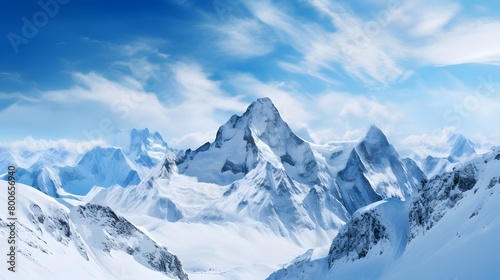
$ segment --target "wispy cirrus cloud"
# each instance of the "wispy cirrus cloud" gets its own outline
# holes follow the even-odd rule
[[[0,80],[9,81],[19,83],[23,82],[22,81],[21,76],[19,73],[13,72],[0,72]]]
[[[500,20],[488,20],[486,21],[468,22],[462,23],[448,30],[439,33],[432,42],[414,51],[415,57],[420,61],[425,64],[441,66],[446,65],[453,65],[473,63],[486,64],[500,64],[500,36],[498,36],[498,30],[500,30]]]
[[[299,53],[281,57],[277,63],[283,70],[314,77],[328,84],[337,85],[339,80],[345,80],[345,75],[369,87],[384,88],[396,83],[403,82],[414,74],[416,69],[423,66],[438,66],[471,63],[498,64],[500,42],[496,33],[500,25],[500,21],[493,19],[478,20],[460,16],[463,7],[458,2],[446,0],[432,2],[424,1],[407,1],[376,5],[369,16],[357,14],[346,6],[335,1],[323,0],[308,0],[301,3],[310,6],[321,16],[326,17],[332,25],[326,26],[308,18],[298,18],[290,11],[272,1],[253,1],[246,4],[253,16],[259,21],[273,30],[276,38],[281,43],[291,47]],[[234,40],[228,37],[227,43]],[[256,42],[260,39],[253,37]],[[236,45],[237,39],[232,43]]]
[[[376,124],[382,128],[388,133],[393,134],[397,126],[406,121],[404,117],[404,110],[399,104],[378,98],[374,96],[352,95],[348,93],[329,91],[314,95],[308,95],[301,92],[292,84],[287,82],[263,82],[248,74],[237,74],[229,78],[227,82],[232,84],[236,91],[251,99],[267,96],[271,98],[286,122],[302,137],[316,143],[323,143],[334,140],[350,140],[355,139],[362,133],[363,129],[372,124]]]
[[[168,126],[168,132],[171,136],[172,142],[182,147],[195,147],[213,139],[218,128],[221,124],[225,122],[230,115],[244,110],[248,104],[242,101],[242,97],[237,95],[231,95],[221,89],[221,82],[216,80],[211,79],[209,74],[205,72],[198,64],[179,62],[172,65],[173,77],[173,88],[178,96],[177,100],[165,105],[167,109],[168,116],[171,118],[171,122]]]
[[[407,35],[415,37],[422,37],[434,35],[444,30],[447,25],[455,18],[462,8],[459,2],[446,0],[434,1],[415,0],[413,1],[404,1],[400,2],[399,12],[392,15],[392,21],[395,28],[406,31]]]
[[[41,138],[49,132],[56,138],[83,139],[90,141],[110,140],[118,131],[146,127],[160,132],[180,148],[195,147],[209,140],[207,135],[214,135],[221,123],[227,116],[220,111],[238,112],[244,110],[248,104],[239,101],[238,97],[230,96],[220,88],[220,82],[210,80],[197,64],[177,63],[171,66],[173,74],[171,82],[175,91],[167,94],[177,95],[176,101],[168,104],[161,103],[156,94],[137,86],[143,84],[132,77],[124,78],[133,81],[128,83],[114,81],[96,73],[76,73],[72,76],[76,84],[68,89],[45,91],[40,92],[38,97],[19,101],[0,112],[0,117],[16,116],[16,123],[11,125],[24,127],[35,138]]]
[[[330,1],[316,0],[307,2],[321,14],[329,18],[335,31],[330,31],[322,26],[310,21],[303,22],[287,14],[268,1],[250,2],[249,7],[255,17],[274,29],[281,41],[292,46],[300,53],[300,57],[295,62],[287,61],[280,62],[284,69],[316,77],[322,80],[327,80],[325,73],[335,77],[335,73],[341,70],[349,76],[368,85],[379,85],[386,86],[396,81],[405,74],[403,67],[397,61],[402,55],[399,43],[395,38],[389,36],[382,30],[377,31],[375,35],[366,33],[370,27],[362,20],[337,3]]]
[[[274,47],[274,38],[271,30],[259,21],[254,19],[246,19],[233,17],[222,23],[213,24],[208,27],[212,30],[215,31],[217,35],[216,44],[218,47],[225,55],[237,57],[242,59],[256,57],[265,55],[273,51]]]

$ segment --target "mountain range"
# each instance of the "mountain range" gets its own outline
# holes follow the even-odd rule
[[[27,265],[20,271],[23,276],[53,275],[62,279],[71,275],[69,270],[57,268],[56,257],[66,253],[68,266],[82,273],[81,279],[123,279],[124,275],[149,275],[155,279],[202,279],[396,279],[406,278],[416,279],[452,276],[451,266],[447,265],[444,253],[433,255],[435,262],[425,261],[426,255],[420,248],[433,252],[440,236],[446,236],[453,247],[440,243],[443,251],[462,255],[475,244],[483,246],[483,242],[493,242],[491,232],[498,226],[492,219],[498,192],[500,154],[495,149],[479,156],[474,143],[461,134],[453,135],[442,149],[444,153],[414,159],[402,157],[380,129],[374,125],[368,127],[359,139],[315,144],[299,138],[284,120],[269,98],[261,98],[252,103],[242,115],[234,115],[216,131],[213,142],[208,142],[193,150],[178,151],[170,148],[158,133],[143,129],[132,129],[128,147],[95,147],[81,154],[70,151],[54,149],[16,152],[0,151],[1,166],[16,165],[20,192],[20,254]],[[453,258],[459,263],[483,257],[478,250],[472,250],[471,257]],[[175,256],[161,244],[169,245]],[[245,248],[244,257],[239,252],[240,248]],[[3,226],[0,235],[8,234]],[[0,222],[4,225],[6,220],[2,215]],[[412,263],[422,270],[412,269]],[[477,234],[482,226],[484,234]],[[405,269],[396,268],[405,263]]]

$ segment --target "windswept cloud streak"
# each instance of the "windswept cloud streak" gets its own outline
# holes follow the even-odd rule
[[[348,75],[369,85],[379,85],[386,86],[397,81],[405,72],[403,68],[397,61],[401,49],[396,39],[387,35],[384,29],[386,24],[382,25],[375,21],[365,22],[335,2],[320,0],[316,0],[307,2],[321,14],[329,18],[335,31],[330,31],[312,22],[303,22],[290,16],[267,1],[252,2],[249,6],[250,9],[257,18],[271,27],[277,32],[278,36],[283,42],[292,45],[302,56],[294,63],[298,66],[293,66],[292,62],[280,62],[284,69],[317,77],[321,80],[325,80],[326,73],[343,71]],[[399,10],[394,8],[387,11],[390,17]]]
[[[416,50],[414,54],[416,58],[427,64],[441,66],[473,63],[492,64],[500,64],[500,36],[498,36],[498,30],[500,30],[500,20],[496,21],[476,22],[470,22],[459,25],[450,30],[441,32],[438,34],[433,42],[421,48]]]
[[[261,56],[265,55],[273,51],[274,47],[274,40],[272,31],[260,22],[254,19],[246,19],[232,18],[222,23],[224,24],[219,23],[209,26],[209,28],[217,33],[217,39],[216,43],[223,54],[243,59]]]

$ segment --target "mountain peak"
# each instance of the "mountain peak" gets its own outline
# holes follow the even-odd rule
[[[130,149],[131,149],[136,145],[139,143],[142,143],[146,145],[149,143],[149,139],[162,144],[166,144],[161,136],[157,131],[153,133],[152,134],[148,128],[140,129],[135,129],[135,128],[131,130],[130,135]]]
[[[373,145],[379,145],[384,146],[389,145],[389,143],[384,133],[375,125],[371,125],[367,130],[363,138],[363,142]]]
[[[249,107],[260,105],[261,106],[271,107],[274,108],[274,105],[271,99],[267,97],[262,97],[264,98],[260,98],[253,102]]]
[[[310,183],[319,181],[317,174],[318,168],[314,153],[309,145],[295,134],[281,117],[278,111],[269,98],[260,98],[251,104],[242,116],[233,115],[218,131],[214,142],[204,144],[193,152],[186,153],[181,159],[177,161],[180,173],[197,176],[199,180],[206,182],[214,182],[222,184],[229,184],[244,177],[249,171],[254,169],[259,162],[269,162],[284,169],[291,174],[294,179],[301,183]],[[207,166],[213,165],[211,172],[207,172]]]
[[[281,118],[277,109],[269,98],[265,97],[266,98],[260,98],[253,102],[247,109],[243,116],[248,116],[250,123],[258,121],[264,121],[275,120]]]
[[[448,143],[453,143],[453,144],[449,158],[452,161],[457,158],[466,157],[477,154],[474,148],[474,143],[472,142],[462,134],[454,134],[448,139]]]
[[[130,159],[134,161],[141,166],[148,168],[152,167],[162,160],[165,154],[169,149],[167,144],[158,132],[151,133],[147,127],[143,129],[132,129],[130,133],[130,144],[127,153]]]
[[[141,129],[137,129],[135,128],[131,130],[131,136],[132,136],[149,135],[150,133],[149,129],[147,128]]]
[[[286,131],[293,134],[289,127],[281,117],[277,109],[269,98],[265,97],[264,98],[260,98],[250,104],[244,114],[240,116],[236,115],[233,115],[226,124],[220,127],[217,133],[215,142],[220,144],[225,141],[233,137],[237,130],[248,130],[252,129],[254,131],[260,136],[266,138],[265,135],[275,133],[272,131]],[[303,141],[294,135],[294,139],[299,142]]]
[[[447,142],[451,144],[452,143],[458,142],[461,141],[466,141],[468,140],[463,134],[459,133],[455,133],[449,137],[447,141]]]

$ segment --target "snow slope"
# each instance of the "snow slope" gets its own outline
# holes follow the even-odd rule
[[[340,228],[344,222],[340,220],[335,220],[333,215],[326,216],[314,215],[324,205],[320,203],[324,199],[314,190],[311,194],[293,191],[296,183],[290,184],[291,180],[282,169],[270,169],[269,172],[279,172],[281,177],[263,172],[258,167],[254,171],[257,177],[250,176],[246,177],[261,180],[256,182],[239,181],[238,187],[222,186],[198,181],[194,178],[176,172],[176,167],[168,156],[164,163],[159,165],[138,186],[102,188],[95,188],[85,197],[85,201],[107,205],[149,232],[156,240],[168,242],[179,255],[191,279],[262,279],[277,268],[282,263],[306,249],[328,242],[337,233],[336,228]],[[176,220],[162,217],[151,211],[159,200],[169,200],[175,207],[164,207],[160,213],[171,213],[170,210],[177,209],[182,213]],[[264,201],[259,205],[254,205],[246,209],[235,210],[244,195],[250,202],[251,196],[246,196],[246,192],[256,194],[255,201]],[[315,222],[325,218],[324,224],[327,229],[306,227],[300,224],[306,217]],[[284,210],[298,206],[296,216]],[[279,230],[285,223],[292,232]],[[301,201],[307,196],[308,209]],[[325,205],[331,209],[337,209],[332,205]],[[274,182],[274,177],[283,180]],[[276,212],[265,213],[269,209]],[[336,223],[334,229],[330,223]]]
[[[144,277],[148,279],[187,279],[177,258],[160,245],[123,218],[118,216],[109,208],[90,204],[69,209],[58,201],[31,187],[21,184],[17,184],[17,216],[18,272],[11,274],[1,273],[0,279],[136,279]],[[5,241],[7,234],[7,219],[3,210],[0,217],[0,234]],[[0,200],[5,206],[7,201],[6,192],[0,192]],[[1,242],[2,250],[7,253],[6,242]]]
[[[411,210],[414,214],[410,216],[411,234],[413,238],[409,244],[404,255],[390,266],[387,270],[385,279],[400,279],[404,274],[406,279],[497,279],[500,272],[498,264],[498,254],[500,247],[498,240],[498,232],[500,232],[500,222],[498,218],[500,199],[500,149],[496,149],[491,153],[476,159],[451,173],[438,177],[429,183],[427,188]],[[426,205],[426,198],[431,198],[430,202],[435,205]],[[421,216],[423,223],[419,223]]]
[[[124,187],[117,185],[108,188],[98,187],[93,188],[85,198],[85,201],[102,205],[109,206],[120,213],[132,213],[137,215],[142,214],[174,222],[180,220],[183,216],[182,212],[176,204],[162,193],[161,188],[157,181],[164,180],[168,182],[173,173],[176,169],[173,157],[170,155],[165,156],[162,164],[158,164],[148,176],[140,184]]]
[[[264,223],[281,235],[286,236],[300,232],[304,229],[311,230],[333,230],[337,231],[348,219],[349,215],[343,206],[335,197],[329,188],[317,185],[313,187],[296,182],[283,169],[277,168],[269,163],[260,163],[242,179],[235,182],[230,187],[216,203],[212,208],[218,209],[225,216],[237,216],[241,219],[250,218]]]

